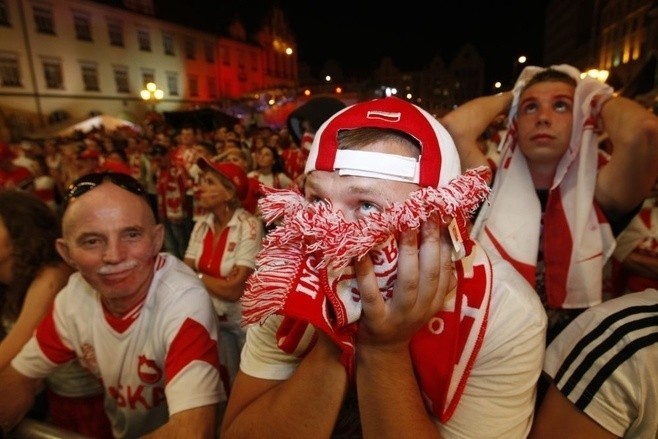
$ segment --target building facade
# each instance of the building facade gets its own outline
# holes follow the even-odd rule
[[[165,21],[155,16],[151,1],[126,1],[119,7],[88,0],[0,0],[0,139],[11,140],[66,119],[78,119],[102,113],[140,122],[149,110],[169,111],[221,105],[228,100],[235,99],[248,92],[276,87],[294,87],[297,82],[297,66],[295,42],[285,23],[285,18],[277,12],[269,15],[276,18],[259,32],[257,42],[250,42],[238,22],[234,23],[225,36]],[[139,93],[152,81],[162,93],[162,99],[143,100]]]

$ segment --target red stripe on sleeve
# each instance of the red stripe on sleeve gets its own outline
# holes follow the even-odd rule
[[[73,359],[76,357],[75,352],[66,346],[63,343],[57,331],[54,320],[54,308],[51,306],[50,310],[38,326],[35,332],[36,338],[41,349],[47,358],[51,361],[57,364],[61,364]]]
[[[188,318],[183,324],[170,346],[165,363],[165,367],[166,385],[170,382],[182,369],[195,360],[207,362],[219,371],[218,341],[213,340],[205,327],[192,319]]]

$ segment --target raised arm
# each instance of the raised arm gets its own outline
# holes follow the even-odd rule
[[[455,142],[461,161],[462,171],[480,166],[488,166],[486,156],[479,148],[477,142],[478,138],[498,115],[506,113],[512,101],[512,92],[504,92],[495,95],[479,97],[464,103],[443,117],[440,121],[447,129]]]
[[[604,103],[600,114],[605,132],[609,135],[613,150],[609,163],[600,171],[597,179],[595,197],[603,209],[611,213],[623,214],[629,212],[647,197],[655,183],[658,176],[658,117],[634,101],[623,97],[615,97]]]
[[[0,370],[5,369],[32,335],[36,327],[50,309],[57,293],[65,286],[69,276],[73,270],[62,262],[56,265],[43,267],[38,273],[28,288],[21,311],[12,329],[0,343]]]

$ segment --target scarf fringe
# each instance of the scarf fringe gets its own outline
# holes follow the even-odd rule
[[[313,255],[318,269],[330,266],[336,271],[349,265],[354,258],[360,259],[375,247],[383,243],[393,234],[417,229],[432,218],[437,218],[445,223],[459,214],[470,216],[489,195],[489,187],[486,182],[492,172],[487,166],[468,170],[445,186],[438,188],[425,187],[413,192],[407,200],[401,203],[395,203],[383,211],[354,222],[347,222],[341,212],[333,212],[329,203],[309,203],[296,188],[283,190],[260,186],[265,196],[259,200],[259,208],[266,225],[279,223],[265,238],[263,247],[256,259],[257,269],[248,280],[245,291],[241,299],[243,310],[243,324],[261,322],[282,308],[294,282],[307,257]]]

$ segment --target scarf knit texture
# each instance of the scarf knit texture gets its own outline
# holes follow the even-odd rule
[[[265,238],[263,248],[257,257],[257,269],[249,279],[242,300],[244,325],[261,323],[273,313],[284,317],[277,331],[278,347],[288,353],[303,357],[307,353],[297,347],[309,324],[326,333],[342,350],[341,360],[352,380],[354,371],[355,336],[362,310],[352,261],[370,254],[381,293],[386,301],[392,296],[397,266],[397,234],[409,230],[418,230],[424,222],[437,219],[449,224],[448,229],[453,240],[458,288],[446,296],[444,307],[411,339],[410,350],[420,387],[430,410],[443,421],[449,419],[456,407],[485,333],[491,287],[491,272],[489,260],[481,249],[468,236],[469,217],[486,198],[489,192],[486,180],[491,171],[485,167],[470,170],[441,188],[426,187],[413,192],[406,201],[392,204],[382,211],[355,222],[347,222],[341,212],[333,212],[328,203],[308,203],[297,189],[284,190],[262,187],[265,195],[258,203],[267,225],[277,224]]]

